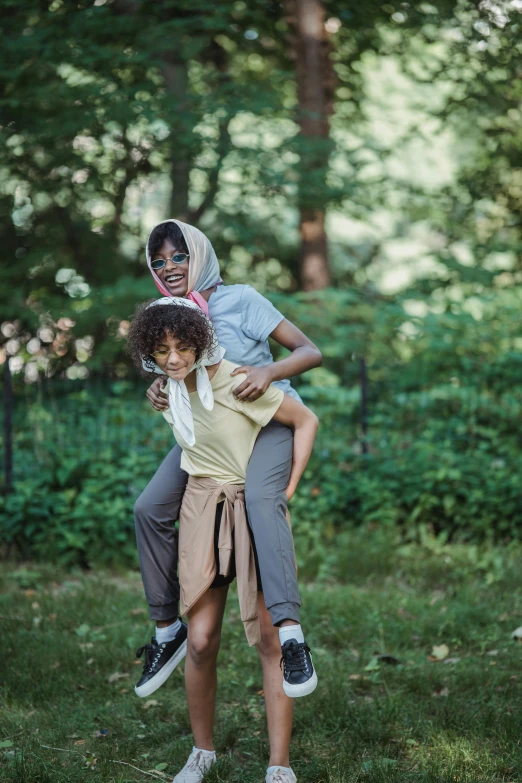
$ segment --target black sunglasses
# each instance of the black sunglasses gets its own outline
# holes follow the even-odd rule
[[[161,258],[156,259],[151,262],[152,269],[157,270],[162,269],[166,264],[168,260],[175,264],[183,264],[189,257],[189,255],[184,253],[174,254],[170,259],[166,260]]]

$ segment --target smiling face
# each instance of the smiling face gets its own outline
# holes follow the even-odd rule
[[[178,340],[168,333],[165,333],[161,341],[156,347],[152,355],[159,368],[170,378],[177,381],[184,380],[193,369],[196,359],[196,352],[194,348]]]
[[[166,266],[154,271],[170,295],[178,297],[183,297],[187,294],[188,288],[188,268],[189,258],[183,264],[174,264],[171,259],[174,255],[187,252],[177,247],[168,237],[164,242],[159,251],[155,252],[151,258],[151,262],[160,258],[166,261]]]

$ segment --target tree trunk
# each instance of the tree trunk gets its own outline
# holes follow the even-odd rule
[[[332,109],[332,94],[333,70],[330,60],[330,49],[324,22],[324,11],[321,0],[285,0],[290,31],[290,43],[295,60],[298,102],[297,119],[300,127],[299,140],[300,162],[299,197],[301,249],[300,267],[302,288],[307,291],[320,289],[332,284],[328,258],[328,246],[325,228],[324,193],[326,173],[330,151],[329,128],[329,115]]]
[[[368,378],[366,361],[364,357],[361,357],[359,362],[360,368],[361,400],[360,417],[361,415],[361,446],[363,454],[368,454],[368,448]]]
[[[6,350],[6,355],[4,364],[3,381],[4,435],[4,492],[6,495],[11,492],[12,487],[13,465],[12,426],[12,385],[10,367],[9,361],[10,357]]]
[[[177,122],[171,130],[171,174],[172,186],[170,198],[168,218],[175,218],[186,222],[189,212],[189,180],[192,158],[187,141],[192,129],[189,124],[191,120],[188,103],[188,73],[187,62],[180,60],[174,53],[168,52],[163,55],[163,63],[162,70],[167,91],[173,98],[174,106],[173,116],[177,116]]]
[[[331,278],[328,260],[328,252],[327,237],[325,229],[325,214],[324,209],[308,209],[301,207],[300,212],[300,228],[301,244],[300,263],[302,287],[304,291],[318,290],[331,285]]]

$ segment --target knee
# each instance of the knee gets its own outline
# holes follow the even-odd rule
[[[247,483],[245,486],[245,503],[248,511],[255,506],[262,502],[262,494],[260,490],[260,487],[255,485],[251,486]]]
[[[144,491],[138,498],[135,503],[134,508],[134,514],[135,524],[136,528],[140,527],[146,520],[148,516],[149,512],[149,505],[146,498]]]
[[[281,648],[279,640],[279,636],[277,628],[270,626],[262,627],[261,628],[261,638],[257,646],[259,656],[263,658],[280,658],[281,654]]]
[[[187,650],[187,654],[191,656],[192,661],[197,664],[204,664],[213,661],[217,656],[219,648],[220,639],[219,634],[202,629],[189,632]]]
[[[272,489],[269,490],[258,484],[253,484],[245,487],[245,501],[248,517],[250,523],[261,515],[264,516],[264,512],[273,515],[274,505],[278,498],[278,494]]]

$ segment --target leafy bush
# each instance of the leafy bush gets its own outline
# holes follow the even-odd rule
[[[328,318],[320,319],[321,301],[290,300],[286,309],[324,349],[325,364],[297,381],[301,395],[320,417],[321,425],[313,456],[290,507],[300,562],[316,573],[325,567],[338,538],[348,528],[366,525],[399,532],[406,541],[427,533],[465,540],[521,538],[522,468],[519,428],[522,411],[522,360],[518,348],[515,315],[502,301],[478,322],[464,312],[412,319],[397,305],[361,303],[351,292],[336,292],[329,302]],[[45,393],[18,406],[15,448],[16,491],[0,500],[0,541],[22,555],[84,565],[93,563],[136,562],[133,526],[133,503],[174,442],[167,424],[145,402],[143,386],[124,381],[102,388],[57,395],[58,384],[52,382]],[[368,362],[368,419],[367,450],[362,449],[359,373],[359,358],[363,350]],[[415,337],[404,342],[404,322],[416,325]],[[350,298],[349,323],[346,305]]]
[[[10,548],[15,547],[22,555],[85,565],[93,563],[136,562],[132,505],[158,466],[161,449],[165,453],[173,444],[172,434],[161,417],[160,422],[143,403],[117,396],[107,388],[107,398],[81,393],[62,400],[52,400],[52,414],[40,403],[30,407],[31,430],[18,431],[15,441],[15,491],[0,499],[0,540]]]

